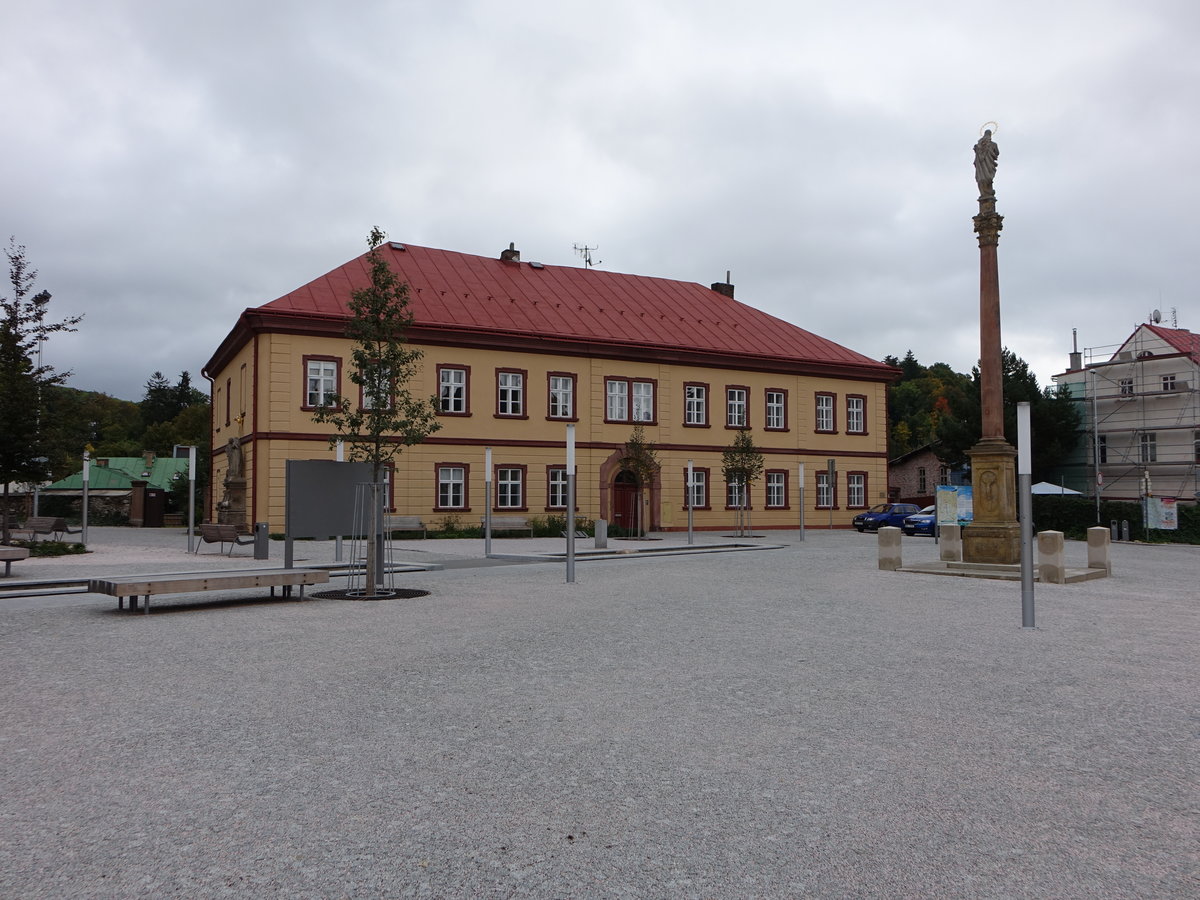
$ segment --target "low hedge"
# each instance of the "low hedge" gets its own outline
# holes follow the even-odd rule
[[[1144,525],[1142,505],[1136,502],[1120,501],[1101,501],[1098,521],[1095,501],[1084,497],[1064,497],[1049,495],[1034,495],[1033,500],[1033,519],[1035,530],[1060,530],[1070,539],[1086,539],[1086,530],[1099,524],[1109,528],[1114,520],[1118,523],[1119,535],[1121,523],[1129,522],[1129,536],[1131,540],[1158,543],[1200,544],[1200,506],[1193,504],[1177,504],[1178,529],[1174,531],[1146,529]]]

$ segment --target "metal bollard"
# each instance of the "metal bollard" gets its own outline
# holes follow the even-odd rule
[[[608,545],[608,521],[598,518],[595,522],[594,534],[595,546],[596,549],[606,549]]]
[[[1122,540],[1126,542],[1130,542],[1130,528],[1128,520],[1122,520],[1121,524],[1122,536]]]
[[[1115,541],[1119,540],[1119,528],[1117,520],[1111,520],[1110,530],[1111,532],[1111,539]]]
[[[269,524],[265,522],[257,522],[254,526],[254,559],[259,560],[265,560],[269,558]]]

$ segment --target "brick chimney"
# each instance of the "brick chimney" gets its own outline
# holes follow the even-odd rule
[[[711,285],[712,290],[730,299],[734,299],[735,286],[730,281],[730,273],[727,269],[726,278],[725,282],[718,282]]]
[[[156,459],[156,452],[148,450],[143,452],[144,463],[146,469],[151,469]]]
[[[520,251],[516,249],[514,243],[510,242],[509,248],[501,251],[500,257],[501,261],[510,262],[520,262]]]

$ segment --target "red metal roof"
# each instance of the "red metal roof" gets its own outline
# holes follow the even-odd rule
[[[410,245],[399,249],[387,242],[381,247],[392,267],[409,286],[413,328],[451,329],[465,336],[471,332],[539,339],[553,339],[823,364],[827,366],[872,369],[870,376],[888,378],[895,372],[886,365],[696,283],[581,268],[502,260]],[[263,312],[320,317],[346,317],[349,293],[370,283],[366,254],[259,308]]]
[[[1145,327],[1164,340],[1178,351],[1190,355],[1195,362],[1200,363],[1200,334],[1196,334],[1186,329],[1174,329],[1148,323]]]

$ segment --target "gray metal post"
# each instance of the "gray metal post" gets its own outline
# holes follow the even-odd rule
[[[492,448],[488,446],[485,450],[485,492],[484,513],[485,557],[491,558],[492,553],[492,539],[491,516],[492,494]]]
[[[1101,494],[1103,478],[1100,466],[1099,439],[1099,425],[1097,399],[1098,390],[1097,373],[1094,368],[1091,372],[1092,394],[1093,451],[1093,456],[1095,467],[1095,479],[1094,484],[1096,508],[1096,522],[1100,524],[1101,506]]]
[[[799,496],[798,500],[799,506],[799,541],[805,541],[805,509],[804,505],[805,483],[804,479],[805,473],[805,467],[804,463],[798,463]]]
[[[83,456],[82,487],[82,496],[81,505],[82,509],[81,542],[86,546],[88,539],[88,511],[89,501],[88,494],[90,470],[90,452],[85,450]]]
[[[694,461],[689,458],[687,468],[687,482],[686,486],[687,496],[688,524],[688,545],[694,544],[694,533],[693,529],[694,523],[693,501],[694,489]]]
[[[195,518],[196,456],[197,447],[189,446],[189,493],[188,516],[188,539],[187,544],[188,552],[192,552],[194,548]]]
[[[1018,444],[1018,457],[1017,461],[1021,550],[1021,575],[1022,627],[1031,628],[1035,625],[1033,568],[1032,496],[1031,491],[1031,448],[1030,403],[1020,401],[1017,405]]]
[[[339,534],[335,536],[335,562],[343,562],[343,536]],[[336,446],[336,451],[335,460],[338,462],[344,462],[344,441],[338,440]],[[290,569],[290,560],[288,566]]]
[[[575,508],[575,490],[576,486],[575,463],[575,424],[568,424],[566,442],[567,513],[566,522],[567,543],[566,554],[566,583],[575,583],[575,533],[576,529]]]
[[[827,471],[829,495],[830,502],[829,509],[829,529],[832,530],[834,526],[834,509],[836,497],[836,461],[832,458],[827,460]]]

